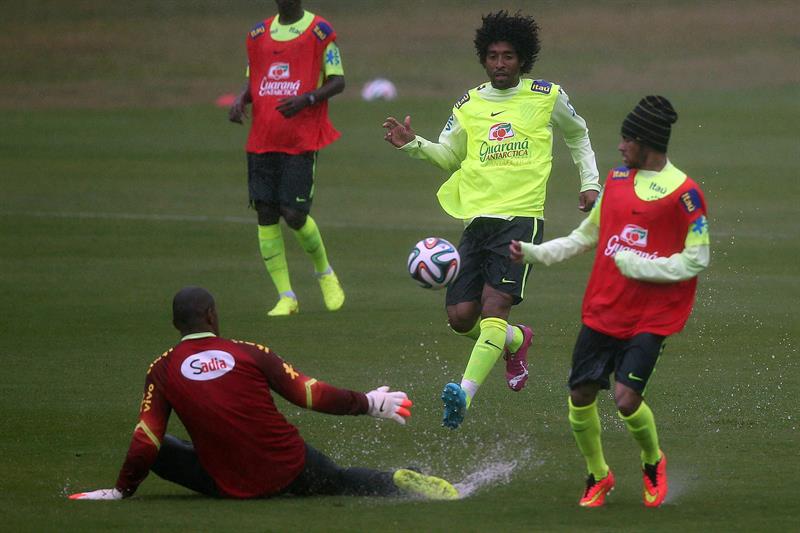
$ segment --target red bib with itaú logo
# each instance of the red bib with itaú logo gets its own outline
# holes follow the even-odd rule
[[[247,151],[253,153],[277,152],[296,154],[318,150],[336,140],[339,136],[328,118],[328,104],[327,100],[308,106],[290,118],[284,117],[276,108],[280,99],[304,94],[317,88],[322,66],[323,54],[329,43],[335,40],[336,35],[332,27],[322,17],[316,16],[307,30],[297,37],[288,41],[275,41],[268,32],[274,16],[255,26],[247,37],[247,47],[249,66],[249,86],[252,99],[252,123],[246,147]]]
[[[689,177],[673,192],[658,200],[644,201],[637,196],[634,189],[635,169],[619,168],[611,171],[607,178],[600,208],[600,232],[593,268],[583,301],[582,318],[585,325],[604,334],[623,339],[642,333],[651,333],[665,336],[679,332],[688,320],[695,297],[697,278],[675,283],[653,283],[626,278],[619,271],[614,261],[614,255],[621,250],[628,250],[647,258],[668,257],[684,249],[686,237],[692,224],[703,224],[706,209],[703,193],[694,181]]]

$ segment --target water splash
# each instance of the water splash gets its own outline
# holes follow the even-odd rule
[[[461,498],[466,498],[471,496],[480,489],[488,486],[492,486],[500,484],[506,484],[510,482],[514,471],[518,466],[518,460],[508,461],[490,462],[480,466],[478,470],[468,474],[460,483],[454,483],[455,488],[459,491]]]

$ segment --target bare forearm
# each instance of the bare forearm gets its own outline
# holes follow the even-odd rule
[[[238,97],[243,104],[248,104],[252,103],[252,96],[250,90],[250,86],[249,81],[244,84],[241,90]]]
[[[345,87],[345,80],[343,76],[334,75],[327,78],[323,84],[318,88],[312,91],[306,93],[313,102],[314,103],[329,99],[343,91]]]

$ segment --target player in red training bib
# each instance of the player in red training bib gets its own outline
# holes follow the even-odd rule
[[[667,493],[666,457],[660,447],[653,413],[644,401],[646,387],[665,344],[666,337],[682,330],[693,308],[698,274],[708,266],[710,257],[705,198],[699,186],[668,159],[666,153],[672,125],[677,119],[677,114],[668,100],[661,96],[648,96],[642,99],[622,123],[622,139],[618,147],[625,166],[614,169],[607,176],[604,191],[591,213],[571,235],[539,244],[513,242],[510,248],[514,260],[550,265],[596,247],[594,265],[583,300],[581,329],[574,350],[570,377],[569,421],[579,449],[586,460],[589,475],[580,506],[601,507],[614,484],[614,477],[602,453],[601,428],[596,402],[599,389],[610,389],[609,375],[614,373],[614,395],[619,414],[641,449],[644,504],[649,507],[660,506]]]
[[[307,376],[263,345],[220,338],[215,302],[209,292],[199,287],[187,287],[177,293],[173,301],[173,325],[181,332],[181,342],[158,357],[148,368],[139,416],[127,454],[114,488],[71,495],[69,499],[110,500],[132,496],[151,470],[162,478],[208,496],[232,498],[261,498],[284,494],[297,495],[358,495],[389,496],[408,493],[434,499],[456,499],[458,491],[445,480],[406,469],[391,472],[360,468],[341,468],[325,455],[305,442],[294,425],[288,422],[274,403],[272,394],[276,393],[298,406],[333,415],[371,415],[405,424],[411,405],[405,393],[383,386],[366,394],[338,388]],[[165,433],[171,411],[176,413],[190,435],[191,441],[185,441]]]
[[[257,212],[259,246],[266,269],[280,295],[277,304],[268,312],[268,316],[285,316],[299,312],[298,299],[291,286],[282,233],[279,222],[282,217],[313,264],[327,310],[335,311],[342,307],[346,296],[329,262],[319,229],[310,214],[314,192],[314,179],[318,151],[340,137],[328,118],[328,100],[343,91],[345,83],[340,52],[336,42],[336,32],[325,19],[303,9],[301,0],[276,0],[278,14],[255,25],[246,38],[248,61],[248,82],[229,110],[229,120],[242,124],[247,104],[252,104],[252,120],[246,147],[247,156],[249,203]]]

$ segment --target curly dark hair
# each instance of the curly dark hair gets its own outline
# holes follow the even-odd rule
[[[481,64],[485,63],[488,48],[490,44],[502,41],[510,42],[520,59],[522,74],[530,71],[540,51],[539,27],[532,16],[524,16],[519,11],[511,16],[505,9],[482,17],[482,26],[476,30],[474,42]]]

